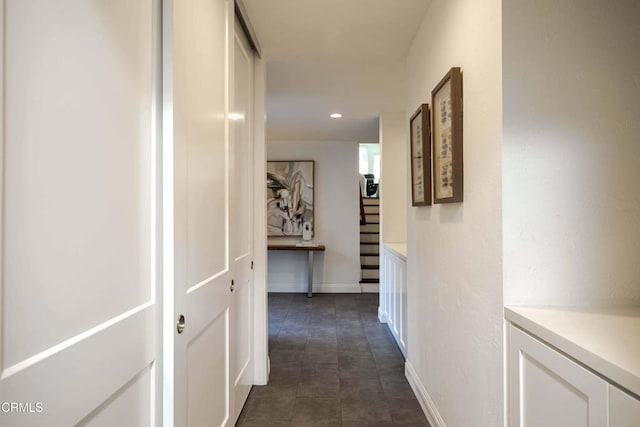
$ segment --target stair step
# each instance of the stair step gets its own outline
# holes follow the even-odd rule
[[[361,265],[361,269],[366,270],[379,270],[380,265]]]
[[[361,252],[360,255],[361,257],[365,256],[369,256],[373,257],[374,256],[379,257],[380,254],[375,252]]]
[[[379,270],[367,269],[363,269],[365,270],[361,270],[361,278],[364,279],[374,279],[378,280],[379,278]]]
[[[361,279],[360,282],[361,284],[366,283],[379,283],[379,279]]]
[[[379,224],[375,223],[375,224],[368,223],[365,225],[361,225],[360,228],[361,232],[373,232],[378,233],[379,231]]]
[[[376,235],[380,233],[377,231],[361,231],[360,234],[373,235],[375,234]]]
[[[360,243],[363,244],[372,244],[379,245],[380,235],[378,234],[361,234],[360,237]]]

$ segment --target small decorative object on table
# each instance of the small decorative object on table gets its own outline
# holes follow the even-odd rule
[[[432,91],[433,123],[433,141],[434,203],[463,202],[463,140],[462,117],[463,113],[462,94],[462,75],[459,67],[453,67]]]
[[[431,174],[430,113],[428,104],[422,104],[410,119],[410,138],[411,160],[411,168],[412,206],[423,206],[432,204],[431,191]]]

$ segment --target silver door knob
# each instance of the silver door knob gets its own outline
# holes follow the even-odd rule
[[[178,334],[180,334],[184,331],[185,327],[185,319],[184,315],[180,314],[177,320],[177,330]]]

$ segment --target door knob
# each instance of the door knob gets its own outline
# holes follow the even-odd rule
[[[178,334],[180,334],[184,331],[185,327],[185,319],[184,315],[180,314],[177,320],[177,330]]]
[[[235,285],[234,284],[234,280],[231,280],[230,291],[233,292],[234,290]]]

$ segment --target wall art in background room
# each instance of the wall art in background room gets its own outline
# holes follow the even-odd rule
[[[432,91],[432,98],[433,118],[432,122],[433,144],[433,165],[434,203],[442,203],[463,202],[463,166],[462,91],[462,77],[460,68],[454,66]]]
[[[422,104],[410,119],[410,137],[411,159],[411,166],[412,206],[423,206],[432,204],[431,189],[431,151],[430,112],[428,104]]]
[[[281,236],[302,236],[304,223],[310,223],[312,231],[314,228],[314,161],[267,161],[267,233],[268,237]]]

